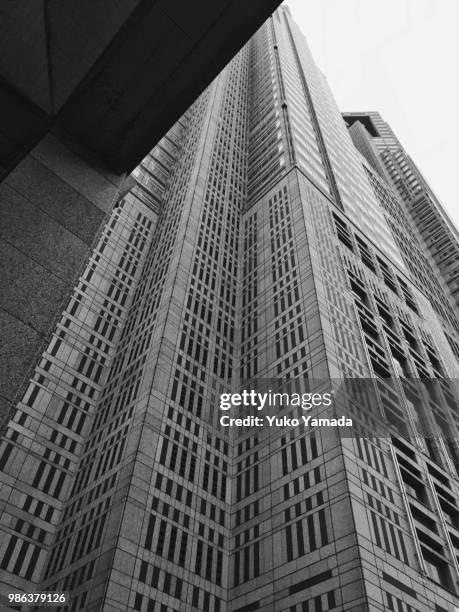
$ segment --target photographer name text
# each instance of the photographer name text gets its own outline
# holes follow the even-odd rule
[[[243,409],[261,411],[275,408],[282,409],[287,407],[300,408],[304,411],[309,411],[313,408],[331,407],[333,399],[333,392],[325,393],[277,393],[270,390],[263,393],[245,390],[238,393],[224,393],[220,395],[220,410],[225,411],[235,408],[239,411]],[[331,418],[317,417],[310,415],[302,415],[298,418],[289,416],[248,414],[244,416],[232,416],[225,414],[220,417],[220,423],[222,427],[262,427],[266,425],[270,427],[296,427],[300,425],[307,427],[352,427],[353,423],[351,419],[343,415]]]

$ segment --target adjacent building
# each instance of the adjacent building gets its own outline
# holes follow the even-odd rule
[[[459,304],[459,236],[457,228],[411,158],[407,154],[389,126],[377,112],[367,112],[365,113],[343,113],[344,117],[355,145],[371,165],[375,171],[389,183],[404,205],[404,210],[408,218],[414,225],[425,256],[429,258],[431,267],[442,286],[439,299],[435,301],[436,286],[433,294],[429,295],[440,315],[451,319],[454,326],[454,312]],[[416,280],[416,265],[409,269]],[[418,278],[421,286],[425,286],[426,278]],[[446,305],[445,298],[451,304]],[[457,356],[457,347],[453,347],[455,351]],[[438,301],[445,302],[442,306]],[[427,283],[428,289],[432,283]]]
[[[341,116],[331,93],[288,9],[280,8],[271,17],[131,175],[135,183],[109,215],[63,311],[50,332],[49,343],[15,405],[0,448],[2,491],[0,502],[2,592],[70,591],[70,610],[163,612],[200,610],[220,612],[457,611],[459,567],[458,323],[450,274],[428,247],[424,233],[374,139],[381,133],[368,114]],[[333,413],[353,418],[351,430],[300,426],[231,428],[220,425],[219,396],[223,391],[264,387],[283,391],[299,387],[334,391]],[[278,415],[296,418],[302,410],[287,404]]]

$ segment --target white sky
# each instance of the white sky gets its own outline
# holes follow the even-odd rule
[[[378,111],[391,126],[407,152],[413,159],[452,218],[459,225],[458,149],[459,141],[459,0],[287,0],[293,17],[306,37],[316,62],[327,78],[341,111]]]

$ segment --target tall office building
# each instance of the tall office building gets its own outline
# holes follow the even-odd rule
[[[424,254],[430,259],[432,268],[443,286],[438,299],[434,300],[438,286],[430,296],[439,314],[447,319],[451,318],[451,310],[455,310],[459,304],[459,236],[457,228],[449,218],[440,202],[413,161],[406,152],[389,126],[377,112],[367,112],[365,113],[347,113],[343,114],[355,145],[371,165],[392,187],[403,203],[407,216],[416,227]],[[424,278],[418,278],[422,286],[428,288],[432,285]],[[415,279],[417,276],[417,265],[409,268]],[[458,347],[453,347],[458,357]],[[451,303],[446,306],[445,299]],[[454,313],[452,322],[454,326]]]
[[[114,208],[32,374],[13,406],[0,451],[3,487],[0,499],[2,592],[70,591],[70,610],[163,612],[200,610],[220,612],[305,612],[345,611],[454,612],[458,607],[459,511],[458,401],[454,378],[459,376],[457,320],[446,281],[438,280],[436,265],[393,180],[356,149],[328,88],[287,8],[281,8],[273,15],[133,173],[136,184]],[[334,391],[333,413],[353,418],[353,429],[300,426],[228,428],[220,423],[219,397],[222,392],[263,387],[281,391],[303,388]],[[301,408],[283,405],[278,416],[297,417]]]

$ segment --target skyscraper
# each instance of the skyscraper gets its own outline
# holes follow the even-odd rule
[[[391,129],[378,113],[374,112],[365,113],[345,113],[344,116],[355,145],[379,174],[385,178],[402,200],[408,216],[416,226],[424,251],[432,259],[433,268],[446,286],[443,291],[455,308],[459,305],[459,240],[457,228],[447,215],[438,199],[413,161],[406,152]]]
[[[70,591],[70,610],[208,611],[233,612],[269,611],[386,610],[453,612],[457,605],[459,537],[458,477],[459,473],[457,379],[458,323],[447,281],[439,280],[434,260],[393,178],[357,149],[328,88],[287,8],[281,8],[273,15],[133,173],[136,185],[122,197],[110,216],[30,378],[13,406],[0,451],[3,486],[0,521],[5,534],[0,548],[3,592]],[[283,391],[297,384],[335,392],[335,412],[353,418],[353,432],[301,425],[236,428],[221,426],[220,393],[266,385]],[[286,405],[278,415],[295,418],[302,409]]]

